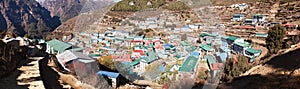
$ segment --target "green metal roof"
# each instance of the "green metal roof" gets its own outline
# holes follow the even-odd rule
[[[249,47],[251,45],[249,43],[243,42],[235,42],[235,44],[243,47]]]
[[[130,63],[131,66],[135,66],[135,65],[139,64],[141,59],[138,59]]]
[[[153,40],[153,38],[144,38],[144,40]]]
[[[94,57],[100,57],[102,55],[100,54],[90,54],[87,56]]]
[[[201,37],[210,36],[210,35],[205,33],[201,33],[200,36]]]
[[[179,43],[183,46],[190,46],[190,44],[188,42],[184,41],[183,41]]]
[[[192,71],[195,67],[198,61],[198,58],[196,58],[193,56],[189,56],[184,62],[182,65],[183,66],[179,68],[179,71],[188,72],[192,72]]]
[[[239,38],[232,36],[228,36],[228,38],[226,39],[233,41],[234,41]]]
[[[181,58],[181,55],[180,54],[176,54],[175,56],[177,59]]]
[[[261,14],[253,14],[253,16],[264,16]]]
[[[255,36],[258,37],[267,37],[269,35],[267,34],[256,33]]]
[[[126,39],[119,37],[115,37],[115,39],[120,41],[124,41]]]
[[[202,44],[200,44],[200,47],[206,51],[210,51],[212,49],[211,46]]]
[[[157,59],[156,53],[152,52],[147,53],[148,55],[145,59],[146,62],[148,63],[152,62]]]
[[[253,54],[257,54],[263,52],[261,50],[257,50],[252,48],[248,48],[247,50],[246,48],[246,51],[252,53]]]
[[[71,47],[72,47],[72,45],[58,40],[57,39],[53,39],[53,40],[46,42],[48,46],[49,45],[51,48],[52,46],[54,50],[58,50],[59,52],[63,52],[67,49]]]
[[[210,68],[211,68],[211,64],[217,63],[216,62],[216,61],[213,56],[209,55],[205,55],[204,57],[207,61]]]

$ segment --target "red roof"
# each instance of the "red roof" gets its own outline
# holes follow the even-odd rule
[[[131,55],[129,54],[124,54],[126,55],[117,56],[117,58],[113,60],[118,61],[124,62],[124,61],[128,62],[132,62]],[[113,58],[114,58],[114,57],[113,56]]]
[[[139,53],[141,54],[139,55],[145,55],[144,51],[142,50],[134,50],[134,52]]]
[[[218,68],[220,68],[224,65],[221,63],[213,63],[215,64],[211,64],[211,66],[212,68],[210,69],[215,70],[221,70]]]
[[[157,45],[156,44],[155,49],[159,49],[164,50],[164,47],[161,45]]]
[[[260,29],[264,28],[261,26],[256,26],[255,28]]]

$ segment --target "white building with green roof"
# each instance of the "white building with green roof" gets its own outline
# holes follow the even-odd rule
[[[52,40],[47,42],[46,41],[47,47],[46,52],[51,53],[49,54],[54,54],[55,53],[59,54],[69,49],[72,49],[72,45],[68,43],[55,39]]]
[[[244,55],[246,51],[246,49],[251,48],[251,44],[247,42],[234,42],[233,47],[233,49],[235,53],[239,54],[239,53]]]

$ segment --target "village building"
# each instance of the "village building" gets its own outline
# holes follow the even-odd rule
[[[58,40],[56,39],[54,39],[45,43],[47,43],[47,48],[46,52],[50,53],[51,54],[59,54],[69,49],[72,49],[72,45]]]

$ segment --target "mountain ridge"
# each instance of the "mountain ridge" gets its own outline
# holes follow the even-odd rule
[[[10,31],[15,33],[18,35],[23,36],[26,34],[30,36],[31,37],[35,37],[39,38],[44,36],[51,32],[57,27],[61,24],[58,17],[52,17],[50,16],[50,12],[39,4],[39,3],[34,0],[1,0],[0,3],[0,20],[2,24],[0,24],[0,30],[1,32],[6,31]]]

